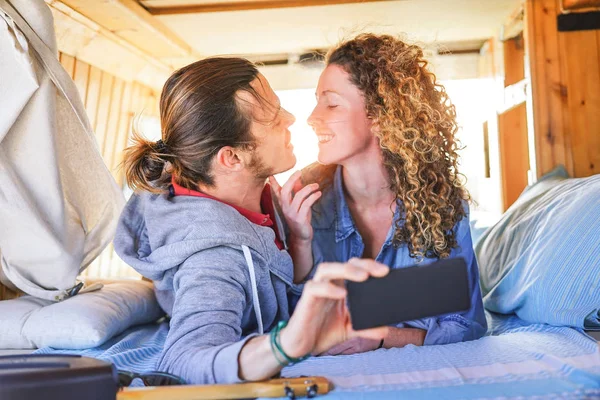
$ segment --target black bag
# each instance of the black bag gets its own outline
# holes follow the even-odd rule
[[[56,355],[52,354],[44,355],[31,354],[31,355],[0,356],[0,400],[82,400],[115,400],[118,388],[117,372],[114,365],[97,359],[75,355]]]

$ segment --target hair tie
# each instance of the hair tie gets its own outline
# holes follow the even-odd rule
[[[160,139],[154,144],[153,149],[154,151],[158,153],[165,154],[169,154],[169,150],[167,145],[164,143],[162,139]]]

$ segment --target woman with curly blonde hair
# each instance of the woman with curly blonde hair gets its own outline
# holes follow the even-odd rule
[[[294,174],[282,188],[271,178],[289,229],[289,249],[295,263],[295,280],[304,281],[317,264],[324,261],[346,261],[353,257],[372,258],[393,268],[427,264],[441,258],[464,257],[469,269],[472,308],[462,313],[407,322],[391,327],[381,341],[357,338],[330,349],[327,354],[347,354],[371,350],[380,347],[400,347],[406,345],[440,344],[477,339],[486,332],[486,322],[480,293],[478,267],[473,251],[468,218],[468,194],[459,177],[456,112],[444,89],[429,70],[421,48],[388,35],[362,34],[331,49],[317,87],[317,105],[308,120],[319,140],[319,163]]]

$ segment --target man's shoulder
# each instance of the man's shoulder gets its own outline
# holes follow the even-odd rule
[[[217,243],[225,245],[229,244],[235,246],[240,245],[245,245],[260,253],[265,253],[265,247],[259,231],[253,225],[248,219],[232,207],[226,204],[213,199],[184,196],[178,197],[174,199],[186,209],[186,220],[182,222],[190,227],[187,240],[200,239],[214,240]]]

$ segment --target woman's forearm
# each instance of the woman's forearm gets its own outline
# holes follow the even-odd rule
[[[411,344],[419,346],[423,345],[424,341],[427,331],[422,329],[414,328],[402,328],[390,327],[384,341],[383,347],[387,348],[402,347],[406,345]]]
[[[293,261],[294,265],[294,283],[301,283],[309,274],[313,267],[312,240],[303,240],[297,239],[290,235],[288,250]]]

